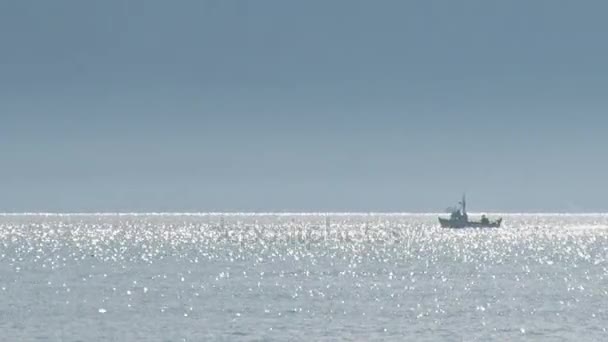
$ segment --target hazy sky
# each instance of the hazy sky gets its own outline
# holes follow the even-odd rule
[[[608,26],[606,1],[403,1],[305,0],[248,1],[210,0],[72,1],[4,0],[0,4],[0,211],[210,211],[214,210],[365,211],[441,211],[467,192],[470,210],[529,211],[608,211]]]

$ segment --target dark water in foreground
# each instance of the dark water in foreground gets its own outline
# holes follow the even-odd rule
[[[503,215],[506,227],[494,230],[447,230],[437,228],[436,215],[351,215],[333,215],[328,225],[323,215],[226,215],[222,220],[220,215],[74,215],[54,216],[34,215],[0,216],[0,341],[169,341],[298,340],[525,341],[608,341],[608,215]]]

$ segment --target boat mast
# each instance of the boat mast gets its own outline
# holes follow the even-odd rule
[[[461,205],[462,203],[462,207],[463,215],[466,215],[466,201],[465,194],[463,194],[462,200]]]

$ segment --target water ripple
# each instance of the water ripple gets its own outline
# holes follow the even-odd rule
[[[8,340],[29,340],[44,336],[51,339],[82,340],[195,340],[276,339],[317,340],[343,338],[356,340],[391,339],[435,340],[440,339],[472,340],[569,339],[605,340],[608,314],[608,215],[506,214],[504,228],[451,230],[438,228],[435,215],[395,214],[215,214],[140,214],[68,215],[34,214],[0,215],[0,329]]]

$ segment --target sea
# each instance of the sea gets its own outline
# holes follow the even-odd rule
[[[488,214],[489,218],[504,217],[501,229],[441,229],[436,214],[332,213],[199,213],[189,214],[0,214],[0,341],[608,341],[608,214]]]

